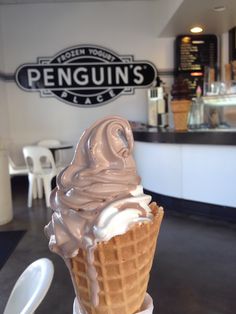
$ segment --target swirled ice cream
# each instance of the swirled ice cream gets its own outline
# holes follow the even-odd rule
[[[50,237],[49,247],[54,251],[65,257],[70,257],[74,256],[78,253],[78,249],[93,246],[99,241],[107,241],[111,238],[116,235],[125,233],[131,225],[140,221],[149,220],[152,215],[148,205],[151,200],[150,196],[143,194],[143,189],[140,183],[140,178],[137,173],[135,163],[132,155],[133,151],[133,135],[128,121],[118,116],[111,116],[97,122],[84,132],[77,146],[75,154],[71,164],[58,175],[57,180],[57,186],[51,194],[50,200],[53,211],[52,220],[46,228],[47,233]]]
[[[151,200],[150,196],[144,194],[133,157],[133,135],[128,121],[118,116],[109,116],[95,123],[83,133],[76,149],[74,157],[70,165],[57,176],[57,187],[52,191],[50,199],[51,205],[54,212],[50,223],[44,228],[49,238],[49,246],[51,250],[59,254],[67,261],[76,256],[80,250],[86,251],[89,276],[92,293],[91,301],[95,307],[98,303],[99,285],[97,279],[97,274],[94,264],[94,251],[98,243],[108,241],[115,236],[124,234],[136,224],[143,224],[151,221],[153,217],[149,204]]]

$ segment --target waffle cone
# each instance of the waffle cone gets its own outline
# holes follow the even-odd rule
[[[190,109],[191,101],[189,100],[175,100],[171,102],[171,106],[174,117],[174,125],[176,130],[178,130],[182,131],[187,130],[188,116],[189,111]]]
[[[70,260],[70,266],[77,297],[80,303],[85,309],[88,314],[133,314],[139,311],[145,298],[149,277],[155,251],[157,239],[163,215],[163,211],[162,207],[158,207],[155,202],[150,205],[154,216],[153,222],[137,224],[124,234],[114,237],[108,241],[99,243],[94,252],[94,264],[96,269],[99,288],[99,305],[93,306],[91,300],[91,289],[90,282],[87,271],[88,266],[87,261],[86,251],[80,249],[77,256]]]

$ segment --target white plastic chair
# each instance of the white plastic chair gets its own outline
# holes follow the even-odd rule
[[[44,139],[37,142],[38,147],[39,146],[46,147],[50,149],[51,148],[56,147],[61,145],[61,144],[60,140],[54,139]],[[58,150],[55,154],[55,161],[56,165],[61,165],[62,163],[62,158],[60,150],[59,152]]]
[[[20,166],[15,164],[13,160],[12,160],[10,156],[8,156],[8,160],[9,172],[10,176],[23,175],[27,175],[28,173],[28,169],[26,165],[24,166],[25,165]]]
[[[37,197],[42,198],[43,195],[42,186],[43,185],[46,203],[46,206],[49,207],[50,205],[49,199],[51,190],[51,182],[53,178],[57,175],[60,170],[59,168],[56,168],[55,163],[53,156],[51,152],[48,148],[44,147],[36,146],[25,146],[23,149],[23,153],[28,170],[29,171],[28,176],[29,183],[28,196],[28,207],[32,207],[32,199]],[[47,160],[47,164],[45,168],[45,158]]]
[[[20,276],[16,282],[10,295],[3,314],[33,314],[40,304],[46,295],[51,284],[53,278],[54,272],[54,268],[53,264],[48,258],[42,258],[37,260],[28,266]]]

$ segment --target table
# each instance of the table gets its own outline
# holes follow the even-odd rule
[[[55,157],[56,151],[70,149],[74,148],[72,147],[74,146],[70,143],[64,143],[64,144],[49,146],[48,148],[52,153],[55,161]]]

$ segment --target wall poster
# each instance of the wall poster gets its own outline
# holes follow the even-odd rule
[[[15,74],[15,79],[17,84],[21,89],[31,92],[38,91],[42,97],[55,97],[60,100],[71,105],[82,107],[88,107],[102,105],[111,101],[124,94],[133,94],[135,88],[146,88],[153,84],[157,77],[157,71],[154,65],[148,61],[137,61],[130,55],[121,56],[114,52],[105,48],[93,45],[79,45],[61,51],[51,58],[43,57],[39,57],[36,63],[29,63],[21,65],[17,70]]]

